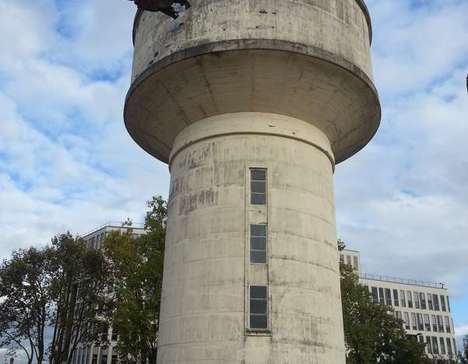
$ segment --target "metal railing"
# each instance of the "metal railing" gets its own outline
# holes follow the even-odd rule
[[[430,288],[441,289],[447,289],[444,283],[438,283],[428,282],[416,280],[393,277],[381,275],[365,273],[362,273],[360,276],[361,279],[378,281],[396,283],[417,286],[421,286]]]

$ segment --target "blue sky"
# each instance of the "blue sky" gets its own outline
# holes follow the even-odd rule
[[[134,9],[128,0],[0,0],[0,219],[1,223],[0,258],[8,256],[13,249],[47,243],[53,235],[66,230],[81,233],[104,223],[132,218],[135,222],[142,221],[145,201],[155,194],[167,195],[169,180],[167,167],[142,151],[127,134],[122,121],[123,102],[129,83],[132,50],[131,31]],[[375,79],[383,106],[382,126],[371,144],[360,153],[337,167],[335,187],[339,236],[347,242],[349,247],[361,250],[365,270],[369,272],[447,283],[451,290],[455,321],[458,335],[468,334],[468,98],[465,87],[465,78],[468,70],[468,1],[462,0],[367,0],[374,26],[373,52]]]

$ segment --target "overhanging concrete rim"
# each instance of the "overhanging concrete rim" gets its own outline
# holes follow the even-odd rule
[[[367,22],[369,31],[369,40],[370,44],[372,44],[373,36],[373,32],[372,21],[371,19],[369,10],[364,0],[355,0],[363,12]],[[135,15],[133,24],[132,33],[132,39],[133,45],[135,44],[136,32],[139,26],[142,14],[144,13],[144,11],[140,9],[138,9]]]
[[[305,56],[309,56],[334,65],[348,72],[368,86],[375,98],[375,104],[378,110],[377,121],[375,128],[363,145],[356,148],[344,157],[336,159],[335,163],[338,164],[356,153],[372,139],[376,133],[380,125],[382,111],[377,90],[373,82],[364,71],[354,64],[348,61],[343,57],[331,53],[320,48],[281,40],[259,39],[245,39],[241,40],[234,40],[215,42],[201,45],[185,49],[171,54],[146,68],[138,77],[134,79],[127,93],[123,112],[124,116],[124,122],[127,130],[136,143],[151,155],[155,155],[153,150],[148,146],[142,145],[142,140],[137,140],[131,130],[126,117],[128,103],[134,91],[147,79],[153,75],[174,64],[192,58],[209,54],[233,51],[252,50],[261,50],[291,52]],[[158,155],[158,159],[168,162],[168,157],[162,158]]]

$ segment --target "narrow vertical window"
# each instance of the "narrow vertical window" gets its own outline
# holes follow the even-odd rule
[[[450,300],[448,295],[446,298],[447,298],[447,302],[448,312],[451,312],[450,304]]]
[[[420,299],[421,309],[425,310],[427,308],[426,303],[426,298],[425,293],[421,292],[420,295]]]
[[[441,305],[442,309],[442,311],[446,312],[446,307],[445,296],[441,295],[440,298]]]
[[[374,304],[377,304],[379,302],[378,295],[378,291],[377,287],[373,287],[371,288],[372,296],[372,300]]]
[[[439,354],[439,350],[438,345],[437,337],[432,337],[433,349],[433,354],[437,355]]]
[[[430,293],[427,294],[428,302],[428,308],[429,310],[433,310],[433,305],[432,294]]]
[[[251,204],[256,205],[266,205],[266,169],[259,169],[255,168],[250,170],[251,176]]]
[[[266,263],[267,231],[267,225],[263,224],[257,225],[250,225],[250,263]]]
[[[432,323],[433,329],[434,332],[438,332],[437,320],[436,315],[431,315],[432,319]]]
[[[411,291],[407,291],[407,296],[408,308],[413,308],[413,304],[412,295]]]
[[[416,313],[412,312],[414,313],[411,313],[412,328],[413,330],[417,330],[417,324]]]
[[[379,303],[381,304],[385,304],[384,289],[380,287],[379,288]]]
[[[406,303],[405,292],[404,290],[400,290],[401,305],[402,307],[406,307]]]
[[[424,315],[425,330],[429,332],[431,331],[430,316],[427,314]]]
[[[427,351],[430,355],[431,354],[433,353],[432,346],[431,338],[432,337],[428,336],[426,338],[426,345]]]
[[[450,321],[449,317],[445,316],[447,317],[444,317],[446,331],[447,333],[451,333],[451,328]]]
[[[404,319],[405,327],[408,331],[411,327],[410,317],[408,312],[404,312]]]
[[[255,329],[266,330],[268,327],[268,310],[267,287],[265,286],[250,286],[250,328]]]
[[[416,309],[420,309],[420,297],[419,292],[414,292],[413,296],[414,298],[414,304]]]
[[[450,338],[446,338],[446,341],[448,353],[451,358],[453,356],[453,352]]]
[[[434,309],[436,311],[440,311],[440,309],[438,295],[434,294],[433,293],[433,297]]]
[[[446,350],[444,338],[440,337],[439,339],[440,343],[440,349],[442,350],[440,350],[442,355],[446,355]]]
[[[391,290],[387,288],[385,288],[385,304],[391,306],[392,304]]]
[[[398,290],[396,289],[393,290],[394,305],[395,307],[399,307],[399,297]]]

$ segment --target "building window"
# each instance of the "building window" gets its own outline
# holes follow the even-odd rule
[[[387,288],[385,290],[385,304],[391,306],[392,304],[391,290]]]
[[[427,336],[426,339],[426,347],[427,351],[429,354],[433,354],[432,346],[431,337]]]
[[[434,294],[433,297],[434,310],[436,311],[440,311],[439,300],[438,295]]]
[[[427,308],[426,303],[426,298],[425,293],[421,292],[420,295],[420,299],[421,309],[425,310]]]
[[[444,332],[443,317],[439,315],[438,314],[437,319],[439,332]]]
[[[446,343],[449,356],[452,357],[454,353],[452,349],[451,341],[450,338],[446,338]]]
[[[250,328],[255,329],[266,330],[268,327],[268,310],[267,287],[265,286],[250,286]]]
[[[399,301],[398,290],[396,289],[394,289],[393,292],[394,305],[395,307],[399,307]]]
[[[407,299],[408,305],[409,308],[413,308],[412,292],[410,291],[406,291],[407,295]]]
[[[357,270],[359,270],[359,268],[358,257],[356,256],[354,256],[353,259],[354,268]]]
[[[440,299],[441,303],[442,311],[445,312],[447,311],[445,299],[445,296],[442,296],[441,294]]]
[[[437,320],[436,315],[432,315],[432,322],[433,330],[434,332],[438,332]]]
[[[439,353],[439,349],[438,344],[437,337],[432,337],[433,354],[438,355]]]
[[[118,358],[116,354],[113,354],[111,360],[111,364],[117,364],[118,362]]]
[[[429,310],[433,310],[433,307],[432,294],[430,293],[427,294],[428,302],[428,308]]]
[[[256,205],[266,205],[266,169],[259,169],[255,168],[250,170],[251,176],[251,204]]]
[[[267,224],[251,224],[250,227],[250,263],[266,263],[266,259],[267,239],[266,240],[267,232]]]
[[[414,292],[413,296],[414,298],[414,304],[416,309],[420,309],[419,293],[418,292]]]
[[[411,313],[412,324],[412,328],[413,330],[417,330],[417,326],[416,313],[412,312],[414,313]]]
[[[411,326],[410,317],[408,312],[404,312],[404,320],[405,328],[406,330],[410,330]]]
[[[447,302],[448,312],[451,312],[450,303],[450,301],[449,296],[446,296]]]
[[[107,354],[102,354],[101,359],[101,364],[107,364]],[[106,350],[108,349],[104,349],[102,350]]]
[[[373,287],[371,288],[372,296],[372,301],[375,305],[376,304],[379,302],[378,297],[378,291],[377,287]]]
[[[446,350],[444,337],[443,339],[442,337],[438,339],[440,339],[440,350],[442,355],[446,355]]]
[[[406,303],[405,292],[404,290],[400,290],[400,296],[401,302],[401,306],[405,308],[406,307]]]
[[[429,332],[431,331],[430,316],[427,314],[425,314],[424,317],[425,330]]]
[[[445,319],[445,325],[446,331],[447,333],[451,333],[451,328],[449,316],[448,318],[447,316],[443,319]]]
[[[381,304],[385,304],[384,291],[384,289],[383,288],[379,288],[379,303]]]
[[[417,316],[418,330],[420,331],[424,331],[424,327],[423,316],[421,313],[418,313]]]

